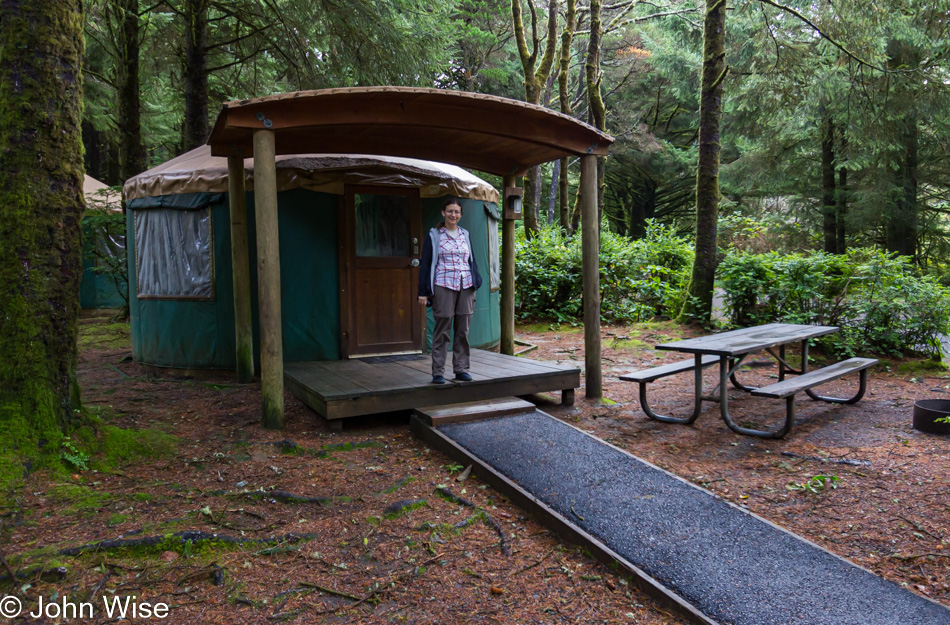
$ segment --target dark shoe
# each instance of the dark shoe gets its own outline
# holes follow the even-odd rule
[[[472,376],[466,372],[462,372],[460,373],[456,373],[455,380],[460,381],[468,382],[473,380]]]
[[[434,375],[432,378],[432,384],[444,384],[447,382],[446,381],[443,375]]]

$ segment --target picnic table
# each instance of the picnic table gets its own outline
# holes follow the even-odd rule
[[[837,332],[839,327],[773,323],[657,345],[656,349],[682,352],[694,355],[691,359],[625,374],[619,379],[639,382],[641,407],[649,417],[662,422],[688,424],[696,420],[702,411],[702,401],[719,403],[722,419],[731,430],[741,434],[766,438],[781,438],[789,432],[794,422],[796,393],[804,391],[811,399],[840,404],[854,404],[864,396],[867,385],[867,369],[878,361],[867,358],[851,358],[811,372],[808,368],[808,352],[810,339]],[[731,381],[735,388],[755,396],[786,399],[786,416],[784,424],[778,429],[770,431],[747,428],[737,425],[730,416],[727,381]],[[647,398],[647,384],[663,377],[687,371],[694,371],[695,393],[693,412],[690,417],[676,417],[657,414],[650,408]],[[737,370],[748,355],[765,351],[779,363],[778,383],[763,387],[751,387],[741,384],[736,377]],[[854,372],[860,373],[859,390],[852,398],[841,398],[818,395],[811,389]],[[709,395],[703,393],[702,369],[719,364],[719,383]],[[801,344],[801,366],[797,369],[789,365],[786,358],[786,347],[797,343]],[[786,379],[786,374],[797,374],[794,378]]]

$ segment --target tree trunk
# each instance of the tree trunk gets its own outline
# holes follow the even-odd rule
[[[902,255],[914,258],[916,254],[917,224],[917,166],[918,136],[916,119],[910,118],[902,120],[901,137],[902,150],[898,167],[892,171],[893,188],[892,192],[893,202],[889,215],[887,227],[887,250]]]
[[[544,53],[538,64],[540,40],[537,27],[538,20],[535,6],[532,1],[528,3],[531,13],[531,46],[530,51],[522,17],[521,0],[512,0],[512,8],[513,28],[524,75],[525,101],[532,104],[539,104],[545,87],[551,74],[557,43],[557,0],[548,0],[547,31]],[[539,188],[540,171],[533,167],[524,178],[523,209],[525,233],[528,238],[538,232],[538,203],[535,196]]]
[[[540,192],[540,166],[534,166],[529,168],[524,177],[523,200],[523,214],[525,233],[526,239],[531,239],[539,230],[538,207],[537,196]]]
[[[835,132],[834,125],[830,117],[826,115],[822,125],[822,156],[821,160],[822,180],[822,206],[824,251],[833,254],[837,253],[836,195],[835,190]]]
[[[904,82],[899,82],[897,88],[903,101],[911,102],[896,121],[897,129],[897,140],[900,146],[896,167],[891,169],[892,188],[889,195],[890,207],[887,213],[886,234],[886,247],[888,251],[915,258],[916,252],[917,224],[917,172],[918,150],[917,110],[913,102],[917,94]],[[919,63],[919,51],[913,43],[897,40],[890,40],[887,47],[889,69],[902,70],[915,69]],[[908,77],[902,81],[910,81]]]
[[[572,234],[573,232],[571,221],[569,178],[569,159],[565,157],[560,160],[559,174],[558,178],[559,186],[558,192],[559,210],[559,221],[561,229],[567,234]]]
[[[711,316],[716,267],[718,211],[719,201],[720,133],[723,82],[727,71],[725,63],[725,28],[726,0],[708,0],[704,21],[704,44],[701,83],[699,131],[699,154],[696,191],[696,237],[695,256],[688,294],[679,317],[680,322],[708,322]]]
[[[550,225],[556,222],[557,205],[561,159],[554,161],[552,171],[548,198],[547,223]]]
[[[576,0],[566,0],[565,25],[561,35],[558,78],[559,101],[561,112],[566,115],[573,115],[569,90],[569,71],[573,36],[576,25]],[[568,234],[572,234],[571,215],[569,197],[569,158],[562,158],[558,169],[559,189],[559,207],[560,225],[563,231]]]
[[[602,31],[601,16],[603,4],[602,0],[591,0],[590,9],[590,35],[586,67],[586,74],[590,121],[593,126],[602,131],[606,131],[606,111],[601,92],[601,51]],[[598,228],[602,218],[603,197],[605,186],[605,157],[597,157],[597,188]]]
[[[117,43],[118,53],[116,79],[118,101],[117,106],[117,121],[119,140],[119,161],[120,175],[122,182],[146,169],[146,154],[141,135],[139,73],[139,0],[116,0],[114,5],[117,15],[119,37]]]
[[[209,90],[208,85],[207,50],[208,0],[185,0],[185,36],[184,65],[183,69],[185,109],[183,132],[183,146],[186,151],[204,144],[209,134],[208,107]]]
[[[80,221],[83,209],[83,162],[81,141],[83,26],[82,2],[78,0],[7,0],[0,4],[0,143],[0,204],[4,218],[0,222],[0,439],[0,490],[6,493],[26,461],[36,470],[41,459],[59,463],[60,438],[81,405],[76,375],[77,355],[77,327],[81,265]]]
[[[84,167],[87,174],[99,180],[104,180],[104,169],[105,159],[103,153],[103,140],[102,133],[96,129],[89,120],[83,120],[82,127],[82,138],[84,149]]]
[[[836,224],[837,228],[836,241],[836,254],[843,254],[847,251],[845,222],[847,213],[847,168],[841,167],[838,172],[838,184],[836,190],[837,194],[836,211]],[[842,139],[842,154],[844,151],[844,139]]]

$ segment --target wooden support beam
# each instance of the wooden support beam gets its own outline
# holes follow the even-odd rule
[[[503,218],[501,272],[501,306],[500,317],[501,323],[500,350],[501,354],[514,355],[514,295],[515,273],[515,220]],[[504,216],[505,210],[504,188],[516,186],[516,178],[512,175],[505,175],[503,179],[501,200],[502,204],[499,208]]]
[[[257,242],[262,409],[262,424],[269,429],[282,429],[284,416],[280,273],[275,154],[275,137],[272,130],[256,130],[253,137],[254,153],[254,183]]]
[[[599,268],[599,234],[597,174],[597,156],[590,154],[581,157],[581,173],[580,184],[582,191],[582,247],[585,347],[585,395],[589,398],[601,398],[603,394],[602,386],[601,354]]]
[[[248,383],[254,380],[253,340],[251,314],[251,299],[246,204],[244,158],[239,156],[228,156],[228,180],[229,188],[231,247],[236,348],[236,368],[239,383]]]

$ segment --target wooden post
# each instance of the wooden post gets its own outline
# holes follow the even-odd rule
[[[501,272],[501,305],[500,318],[501,322],[500,349],[501,354],[514,355],[514,294],[515,272],[515,220],[503,218]],[[505,214],[505,203],[504,188],[516,186],[515,176],[509,175],[503,177],[502,201],[501,212]]]
[[[282,429],[284,417],[280,271],[276,182],[275,141],[274,132],[267,130],[256,130],[253,137],[254,153],[254,183],[257,242],[262,409],[262,425],[272,429]]]
[[[254,381],[253,342],[251,312],[251,299],[246,209],[244,156],[228,156],[228,171],[231,232],[231,248],[236,348],[236,366],[239,383],[248,383]]]
[[[602,398],[602,387],[600,317],[599,262],[599,235],[597,173],[597,157],[589,154],[581,157],[581,173],[580,184],[582,191],[582,250],[584,309],[586,398]]]

